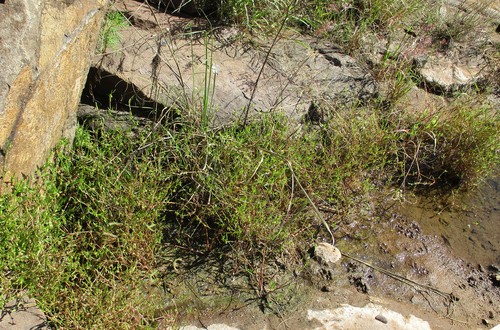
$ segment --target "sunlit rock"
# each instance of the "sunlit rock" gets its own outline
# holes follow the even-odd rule
[[[341,260],[341,252],[335,247],[331,244],[327,243],[319,243],[315,250],[315,255],[318,261],[330,267],[332,267]]]

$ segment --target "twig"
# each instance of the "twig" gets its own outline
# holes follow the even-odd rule
[[[454,294],[446,293],[428,285],[422,284],[406,278],[387,270],[368,263],[357,258],[347,254],[343,252],[341,252],[343,256],[352,259],[369,267],[391,277],[406,284],[410,285],[414,285],[431,291],[451,301],[455,301]]]
[[[314,210],[330,234],[332,239],[332,245],[334,245],[335,241],[334,235],[333,234],[328,224],[323,217],[320,212],[311,199],[309,195],[305,190],[298,179],[296,179],[298,185],[301,189],[303,191]],[[289,168],[292,172],[294,176],[294,172],[290,162],[288,161],[287,160]]]
[[[453,321],[457,321],[459,322],[468,324],[468,322],[455,319],[451,318],[452,313],[453,315],[454,304],[458,299],[451,293],[447,293],[428,285],[422,284],[414,281],[407,278],[394,273],[387,270],[370,264],[357,258],[347,254],[341,251],[342,256],[352,259],[369,267],[380,272],[397,280],[405,284],[412,286],[416,286],[435,293],[448,301],[447,309],[448,309],[447,313],[444,317]],[[415,289],[419,292],[422,293],[421,290]],[[431,308],[437,313],[434,309],[431,304]]]
[[[330,234],[332,239],[332,245],[334,245],[335,239],[333,234],[328,224],[306,191],[301,184],[298,178],[293,169],[292,163],[279,154],[271,150],[267,150],[263,148],[257,147],[256,148],[260,150],[276,156],[287,162],[287,164],[297,184],[301,189],[305,195],[317,215]]]
[[[254,86],[251,96],[245,110],[245,115],[243,123],[243,126],[246,126],[249,112],[257,87],[259,81],[265,67],[268,61],[269,56],[278,39],[283,28],[287,20],[289,13],[289,8],[288,6],[286,11],[285,16],[277,33],[276,34],[274,39],[271,45],[266,54],[264,61],[262,65]]]
[[[262,259],[259,280],[259,295],[263,295],[265,289],[264,286],[264,277],[263,272],[264,274],[264,267],[267,253],[267,243],[264,247],[264,249],[262,255]]]

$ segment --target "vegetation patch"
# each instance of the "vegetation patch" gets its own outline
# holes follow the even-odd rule
[[[347,212],[372,199],[398,182],[404,187],[416,184],[459,183],[474,186],[487,174],[498,159],[499,142],[496,116],[490,116],[486,110],[460,106],[412,117],[387,118],[387,114],[375,108],[357,107],[336,112],[324,125],[297,132],[290,131],[284,118],[269,117],[245,126],[235,126],[215,131],[185,122],[176,130],[161,129],[134,141],[125,132],[103,131],[97,136],[79,127],[72,152],[68,154],[55,153],[55,162],[40,170],[41,186],[20,180],[11,193],[1,196],[1,238],[2,294],[9,296],[22,289],[34,294],[54,325],[73,328],[112,328],[111,324],[133,324],[146,328],[155,326],[155,306],[138,309],[142,284],[154,280],[156,254],[165,246],[189,250],[203,256],[224,251],[224,246],[236,249],[249,270],[257,267],[250,260],[258,262],[302,240],[313,241],[323,225],[311,210],[309,197],[316,206]],[[331,227],[337,223],[333,217],[328,220]],[[256,274],[255,281],[264,281]]]

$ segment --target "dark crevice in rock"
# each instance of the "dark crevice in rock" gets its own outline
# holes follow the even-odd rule
[[[427,81],[423,79],[419,81],[417,86],[422,89],[429,93],[439,96],[449,97],[453,97],[460,93],[469,93],[473,91],[482,92],[486,91],[487,85],[487,80],[483,78],[484,79],[479,79],[475,82],[471,82],[467,84],[454,84],[450,86],[443,86],[438,83]]]
[[[334,57],[327,55],[325,55],[325,58],[335,66],[340,67],[342,66],[342,64],[340,60]]]
[[[144,20],[135,16],[132,12],[123,12],[123,13],[130,23],[134,26],[138,28],[145,29],[154,29],[158,27],[156,23],[149,20]]]
[[[323,109],[321,108],[313,102],[311,102],[310,106],[308,110],[308,111],[304,117],[305,122],[313,124],[319,124],[323,122]]]
[[[216,9],[212,2],[208,1],[192,0],[151,0],[146,1],[154,8],[161,12],[167,12],[174,15],[184,17],[188,17],[193,16],[197,17],[212,16]],[[134,0],[140,2],[146,2],[145,0]]]
[[[153,119],[161,113],[166,107],[166,106],[153,100],[147,96],[136,86],[105,70],[91,67],[88,74],[86,85],[82,93],[81,103],[97,107],[101,109],[112,109],[118,111],[122,111],[131,112],[134,116],[139,117]]]

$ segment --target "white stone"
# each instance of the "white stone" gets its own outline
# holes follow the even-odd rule
[[[340,261],[341,257],[341,252],[335,247],[331,244],[327,243],[319,243],[315,250],[315,255],[318,260],[318,261],[331,267],[333,267],[336,263]]]
[[[429,323],[412,315],[406,317],[396,312],[389,310],[382,306],[370,303],[363,307],[355,307],[350,305],[344,304],[340,307],[336,309],[319,311],[309,310],[307,316],[309,320],[316,319],[324,325],[319,328],[314,328],[318,330],[353,329],[374,330],[382,329],[389,330],[431,330]],[[387,320],[386,324],[376,319],[375,318],[381,314]]]
[[[482,71],[484,68],[484,63],[480,63],[476,59],[472,58],[467,61],[460,61],[447,58],[443,55],[436,56],[431,56],[421,70],[420,68],[420,73],[425,82],[431,86],[447,93],[457,91],[474,85],[478,81],[483,78]]]

